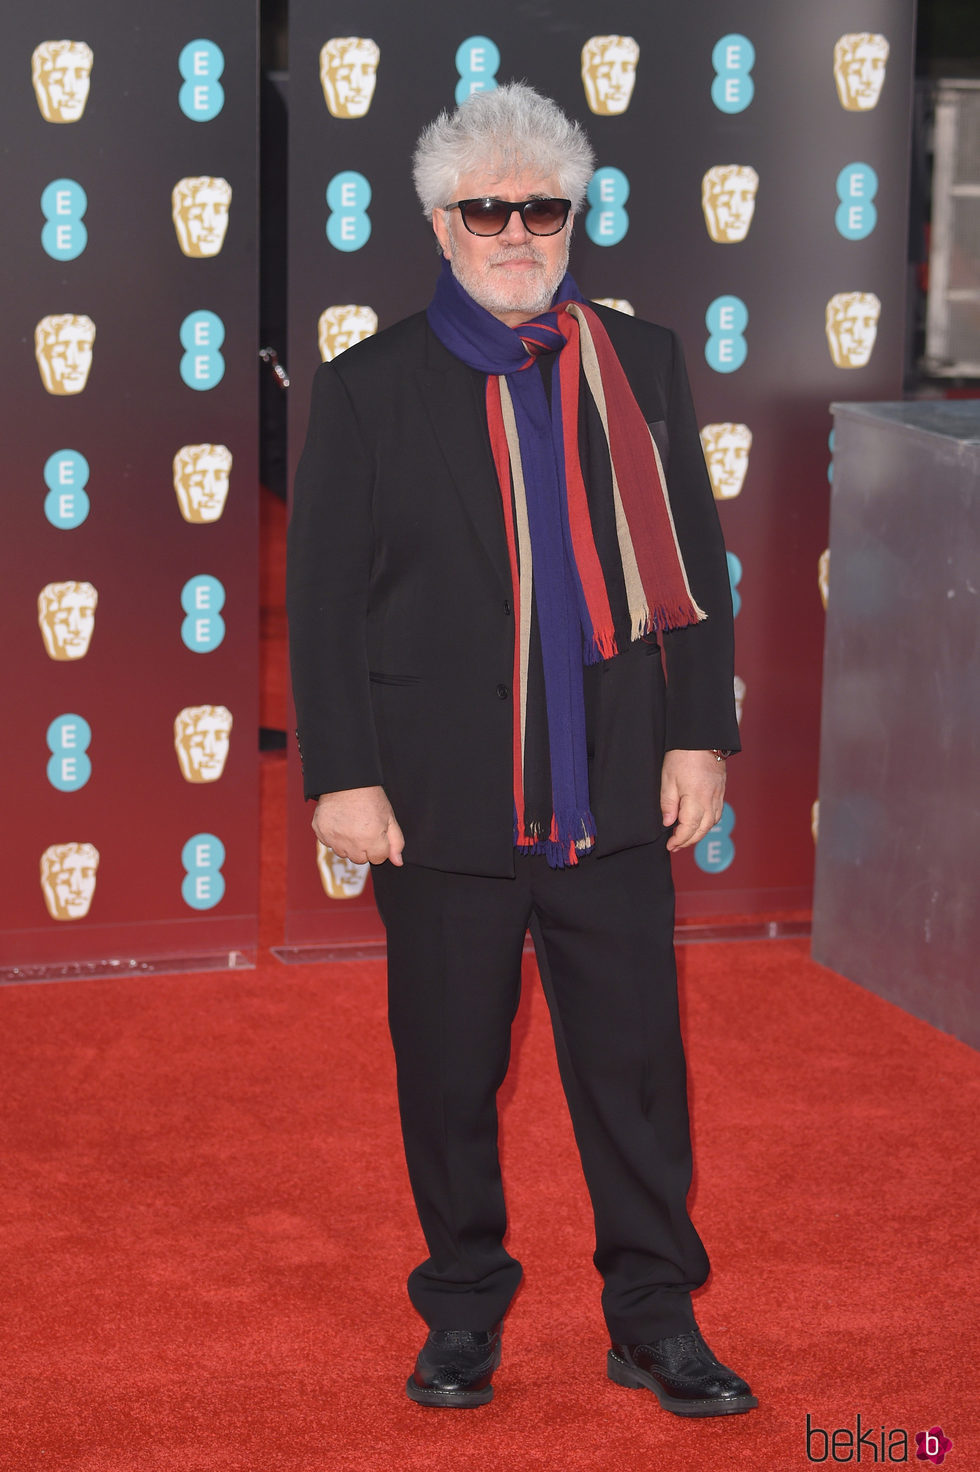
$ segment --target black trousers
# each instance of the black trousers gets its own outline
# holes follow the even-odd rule
[[[508,1069],[511,1025],[519,1002],[521,957],[526,930],[531,925],[552,1017],[560,1070],[595,1215],[595,1263],[603,1279],[603,1310],[613,1340],[633,1342],[684,1332],[694,1324],[689,1293],[708,1276],[708,1257],[686,1211],[691,1155],[684,1055],[679,1026],[673,946],[673,892],[665,839],[554,872],[542,857],[520,857],[515,879],[477,877],[386,863],[373,871],[376,900],[387,931],[390,1030],[395,1050],[402,1129],[411,1185],[430,1256],[409,1275],[410,1299],[430,1328],[487,1329],[502,1317],[521,1278],[521,1266],[503,1247],[506,1217],[498,1155],[496,1095]]]

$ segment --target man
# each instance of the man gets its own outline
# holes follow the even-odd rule
[[[716,1361],[696,1328],[689,1295],[707,1276],[707,1258],[685,1209],[692,1167],[672,944],[673,901],[668,852],[697,842],[721,815],[725,755],[738,744],[732,692],[731,606],[723,547],[678,344],[668,331],[585,303],[566,270],[572,222],[595,165],[583,132],[528,86],[513,84],[475,95],[425,129],[415,153],[415,184],[445,260],[431,306],[319,367],[291,522],[288,600],[298,733],[317,837],[343,858],[374,864],[374,891],[387,931],[390,1015],[406,1158],[430,1257],[409,1276],[409,1297],[431,1329],[406,1390],[421,1405],[471,1407],[491,1399],[503,1317],[522,1270],[502,1246],[506,1223],[497,1152],[496,1092],[506,1072],[525,932],[531,924],[554,1020],[562,1074],[596,1216],[596,1255],[611,1338],[607,1374],[619,1384],[650,1388],[669,1411],[700,1416],[746,1411],[757,1403],[744,1381]]]

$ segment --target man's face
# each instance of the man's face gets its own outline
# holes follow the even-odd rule
[[[44,386],[48,393],[59,396],[79,393],[85,388],[92,361],[95,330],[94,323],[85,315],[63,314],[42,319],[35,331],[35,353]]]
[[[739,495],[744,482],[753,435],[747,425],[728,422],[706,425],[701,432],[701,438],[714,496],[717,500],[730,499]]]
[[[46,650],[51,658],[59,661],[80,659],[87,654],[94,627],[97,596],[95,588],[88,582],[67,582],[47,585],[38,597],[39,624]]]
[[[551,236],[536,236],[527,231],[519,215],[513,212],[502,234],[481,237],[468,232],[458,210],[436,209],[432,215],[433,229],[459,283],[479,304],[509,326],[516,326],[546,310],[567,269],[573,217],[571,212],[562,230]],[[556,179],[524,174],[503,178],[495,177],[488,172],[465,175],[458,184],[457,197],[461,199],[488,196],[516,202],[537,197],[549,198],[561,195]]]
[[[208,258],[218,254],[223,245],[227,228],[231,195],[231,188],[224,179],[206,176],[181,180],[174,189],[172,199],[172,213],[179,244],[183,253],[189,257]]]
[[[601,115],[618,115],[624,113],[628,107],[633,93],[639,49],[633,38],[613,35],[593,37],[582,49],[582,77],[588,104],[592,112]]]
[[[355,38],[342,38],[332,44],[328,42],[321,51],[321,82],[329,111],[334,117],[355,119],[363,117],[369,110],[375,92],[378,49],[374,42]]]
[[[838,367],[854,368],[865,367],[870,360],[875,341],[881,301],[873,293],[851,292],[838,294],[827,303],[826,331],[833,360]]]
[[[55,920],[69,920],[83,917],[87,914],[94,894],[99,857],[98,851],[90,843],[68,843],[49,846],[42,855],[40,867],[42,891],[49,914]]]
[[[224,706],[189,707],[181,711],[175,721],[175,748],[182,774],[187,782],[200,783],[216,781],[222,776],[229,748],[232,720],[231,712]]]
[[[174,484],[181,513],[186,521],[199,524],[217,521],[221,517],[228,493],[232,457],[226,446],[206,444],[183,447],[174,460]]]
[[[834,75],[841,104],[846,110],[859,111],[871,110],[876,106],[882,89],[890,44],[883,35],[870,33],[849,33],[839,38],[834,51]]]
[[[77,122],[83,114],[89,92],[93,53],[85,42],[45,42],[36,48],[32,60],[32,77],[39,108],[43,117],[49,122],[64,123]]]
[[[352,345],[375,333],[378,327],[377,314],[369,307],[350,304],[328,307],[320,316],[318,323],[318,340],[322,361],[331,361]]]
[[[712,239],[718,243],[739,243],[746,238],[753,217],[758,180],[757,171],[749,166],[715,166],[704,175],[702,183],[702,206],[707,227]]]

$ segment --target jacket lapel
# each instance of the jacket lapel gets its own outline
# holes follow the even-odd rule
[[[491,453],[478,375],[448,352],[427,327],[427,348],[425,365],[417,374],[423,400],[435,437],[463,506],[505,592],[509,592],[511,582],[500,490]]]

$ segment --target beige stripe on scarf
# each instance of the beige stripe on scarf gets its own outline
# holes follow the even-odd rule
[[[520,453],[519,439],[513,405],[505,375],[498,376],[503,424],[508,447],[514,491],[515,523],[519,569],[519,590],[520,618],[519,639],[521,702],[520,717],[522,770],[524,761],[528,682],[528,670],[531,630],[533,583],[532,559],[525,485]]]

